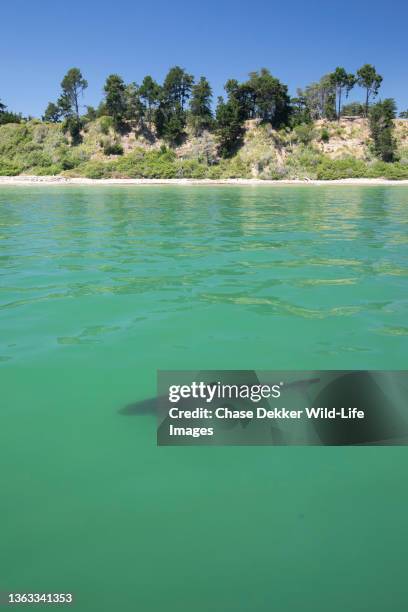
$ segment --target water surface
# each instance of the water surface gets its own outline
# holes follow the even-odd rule
[[[406,522],[408,457],[406,448],[155,448],[155,420],[152,416],[124,417],[117,412],[123,405],[154,395],[157,369],[337,369],[406,369],[408,340],[408,188],[331,186],[95,187],[1,187],[0,225],[1,541],[3,564],[0,589],[22,591],[74,591],[78,611],[215,612],[312,610],[316,612],[405,610],[408,531]]]

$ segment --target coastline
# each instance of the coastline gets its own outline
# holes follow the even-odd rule
[[[182,185],[186,186],[203,185],[211,186],[214,185],[228,185],[249,186],[272,185],[276,186],[283,185],[362,185],[368,186],[397,185],[408,186],[408,179],[394,180],[375,178],[354,178],[329,180],[303,179],[280,180],[232,178],[228,179],[146,179],[142,178],[138,179],[127,178],[107,179],[92,179],[80,177],[74,178],[70,178],[57,175],[55,176],[39,176],[21,175],[19,176],[0,176],[0,186],[9,185],[9,186],[34,185],[48,186],[51,185],[75,185],[79,186],[92,185],[127,185],[132,186],[167,185]]]

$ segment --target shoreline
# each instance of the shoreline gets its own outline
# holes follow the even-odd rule
[[[271,185],[275,186],[284,185],[363,185],[367,186],[398,185],[408,186],[408,179],[394,180],[375,178],[353,178],[328,180],[306,179],[271,180],[235,178],[223,179],[149,179],[142,178],[138,179],[127,178],[109,179],[94,179],[79,177],[75,178],[71,178],[60,176],[37,176],[21,175],[12,177],[4,176],[0,176],[0,186],[43,185],[41,186],[58,185],[75,185],[79,186],[98,185],[121,185],[138,186],[161,185],[182,185],[187,186],[204,185],[209,186],[223,185],[250,186]]]

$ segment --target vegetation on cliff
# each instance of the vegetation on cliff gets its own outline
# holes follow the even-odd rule
[[[78,68],[71,68],[61,81],[61,92],[57,100],[48,104],[42,120],[22,117],[10,111],[0,101],[0,175],[35,174],[65,174],[69,176],[151,178],[224,178],[235,177],[328,179],[354,177],[408,178],[408,123],[403,112],[397,120],[395,103],[391,98],[373,103],[383,80],[372,65],[365,64],[354,75],[339,67],[290,98],[287,87],[266,69],[250,73],[248,79],[241,83],[232,78],[225,83],[226,98],[219,97],[214,113],[211,86],[205,76],[197,79],[178,66],[171,68],[161,85],[148,74],[140,84],[126,82],[117,74],[109,75],[104,85],[104,97],[98,108],[87,106],[84,113],[81,105],[88,83]],[[359,85],[365,93],[363,102],[344,103],[352,89]]]

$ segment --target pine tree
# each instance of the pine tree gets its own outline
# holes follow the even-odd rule
[[[190,110],[189,119],[194,132],[196,136],[200,135],[204,130],[208,130],[212,126],[213,120],[212,112],[211,108],[212,92],[211,86],[206,78],[202,76],[198,82],[192,87],[192,95],[190,103]]]

